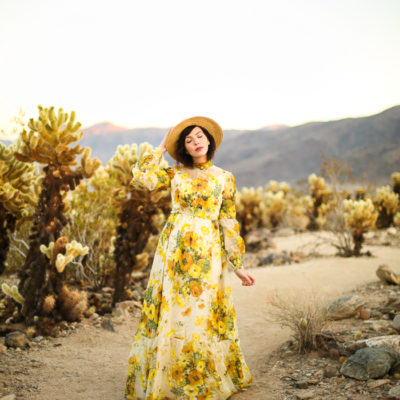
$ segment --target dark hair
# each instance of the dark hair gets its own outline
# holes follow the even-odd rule
[[[210,145],[208,146],[207,157],[207,161],[213,158],[216,148],[214,137],[204,128],[200,126],[196,125],[191,125],[183,129],[177,141],[176,160],[181,163],[185,166],[193,167],[193,163],[194,161],[191,155],[186,151],[185,142],[186,137],[195,127],[199,127],[204,133],[210,141]]]

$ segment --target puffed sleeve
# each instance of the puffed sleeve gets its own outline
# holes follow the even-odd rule
[[[161,168],[159,164],[160,164],[163,153],[162,150],[156,147],[150,153],[143,156],[133,165],[132,170],[133,178],[131,182],[132,186],[138,185],[139,187],[146,188],[151,191],[162,188],[166,188],[170,187],[172,177],[173,177],[174,172],[172,167],[165,168]]]
[[[243,263],[243,256],[245,252],[245,246],[244,241],[240,234],[239,224],[236,218],[236,207],[235,205],[236,189],[235,179],[232,173],[227,172],[227,174],[222,195],[222,201],[219,216],[219,222],[221,230],[221,234],[223,243],[223,249],[231,269],[235,270],[240,268],[244,268]]]

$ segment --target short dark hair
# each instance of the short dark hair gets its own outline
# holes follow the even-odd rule
[[[216,148],[214,137],[204,128],[200,126],[196,125],[191,125],[183,129],[181,132],[177,142],[176,158],[178,162],[182,163],[184,166],[193,167],[194,160],[190,154],[186,152],[185,141],[186,137],[195,127],[199,127],[205,134],[211,143],[208,147],[207,156],[207,160],[213,159]]]

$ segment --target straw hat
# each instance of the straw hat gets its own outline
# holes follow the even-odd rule
[[[169,154],[175,159],[176,159],[177,142],[182,131],[188,126],[195,125],[205,129],[212,135],[215,141],[216,149],[220,144],[223,137],[223,132],[219,124],[215,121],[210,118],[201,116],[196,116],[184,120],[175,126],[170,133],[167,138],[166,143],[166,148]]]

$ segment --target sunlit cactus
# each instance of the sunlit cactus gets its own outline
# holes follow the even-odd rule
[[[377,224],[377,228],[386,228],[392,225],[394,216],[395,216],[399,208],[398,204],[399,202],[399,194],[392,192],[389,186],[384,186],[377,189],[376,196],[374,200],[375,206],[379,213]]]
[[[33,210],[34,206],[37,202],[37,194],[34,189],[38,186],[38,177],[35,172],[36,168],[33,164],[25,163],[17,160],[13,154],[16,148],[14,144],[7,147],[0,143],[0,275],[4,272],[6,259],[10,243],[10,236],[14,231],[19,229],[24,223],[32,219]]]
[[[281,224],[285,213],[287,209],[287,203],[285,197],[285,193],[281,190],[276,192],[270,191],[265,192],[263,198],[263,205],[262,214],[264,225],[268,227],[276,228],[280,224]]]
[[[352,235],[354,244],[353,255],[360,256],[362,244],[364,240],[364,235],[366,232],[374,227],[378,217],[378,214],[370,198],[366,200],[343,200],[343,206],[346,223]]]
[[[400,198],[400,172],[393,172],[391,176],[391,182],[393,190],[393,192],[397,194]]]
[[[89,159],[90,148],[81,148],[79,144],[71,148],[70,144],[82,138],[83,132],[79,131],[81,124],[75,121],[75,113],[68,114],[60,108],[56,114],[54,107],[46,108],[38,106],[39,116],[37,120],[29,119],[28,129],[24,129],[20,135],[14,155],[19,161],[30,163],[36,162],[45,165],[42,169],[43,176],[39,198],[34,217],[28,252],[25,263],[20,272],[19,290],[25,301],[21,309],[21,313],[28,324],[34,323],[34,316],[41,317],[43,300],[48,296],[53,294],[57,296],[64,283],[65,273],[60,273],[51,265],[50,261],[40,250],[41,245],[48,247],[49,243],[57,241],[63,228],[68,222],[67,212],[69,211],[65,203],[66,195],[68,191],[74,190],[83,178],[90,178],[101,163],[97,158]],[[75,158],[80,155],[80,166]]]
[[[286,200],[288,204],[288,208],[286,213],[286,217],[287,224],[291,227],[295,229],[301,230],[305,230],[309,223],[310,219],[309,214],[309,210],[312,209],[313,203],[311,196],[298,193],[292,191],[286,196]]]
[[[81,255],[85,255],[89,252],[89,248],[87,246],[83,246],[79,243],[74,240],[70,243],[66,243],[66,241],[61,239],[67,239],[63,237],[58,239],[57,243],[50,242],[49,246],[41,245],[39,250],[46,255],[49,259],[52,266],[56,268],[59,273],[63,272],[67,264],[74,260],[77,257]]]
[[[323,177],[318,177],[313,173],[308,178],[310,194],[313,201],[313,205],[310,214],[310,222],[307,229],[313,230],[317,230],[321,227],[318,224],[319,208],[324,201],[325,203],[330,193],[325,180]]]
[[[1,287],[4,294],[8,295],[9,296],[15,300],[18,303],[22,305],[23,305],[25,300],[21,294],[20,294],[16,285],[13,285],[11,288],[7,283],[3,283]]]
[[[117,216],[119,224],[116,229],[117,233],[115,243],[114,257],[116,269],[115,273],[113,305],[129,297],[129,286],[131,282],[131,274],[133,270],[141,270],[148,259],[141,255],[151,234],[159,233],[155,217],[160,214],[168,215],[171,209],[170,190],[165,187],[151,191],[132,178],[132,168],[137,162],[151,152],[152,148],[149,143],[142,143],[139,148],[135,142],[132,146],[118,146],[116,153],[108,163],[106,169],[108,173],[116,182],[116,187],[113,193],[113,204],[119,212]],[[160,169],[165,168],[169,174],[174,173],[172,169],[168,168],[168,164],[163,158],[159,165]]]
[[[250,187],[243,187],[242,190],[237,192],[236,199],[236,217],[240,224],[241,231],[241,235],[245,236],[251,229],[257,228],[262,226],[263,222],[262,218],[263,198],[263,189],[261,186],[256,188]]]

